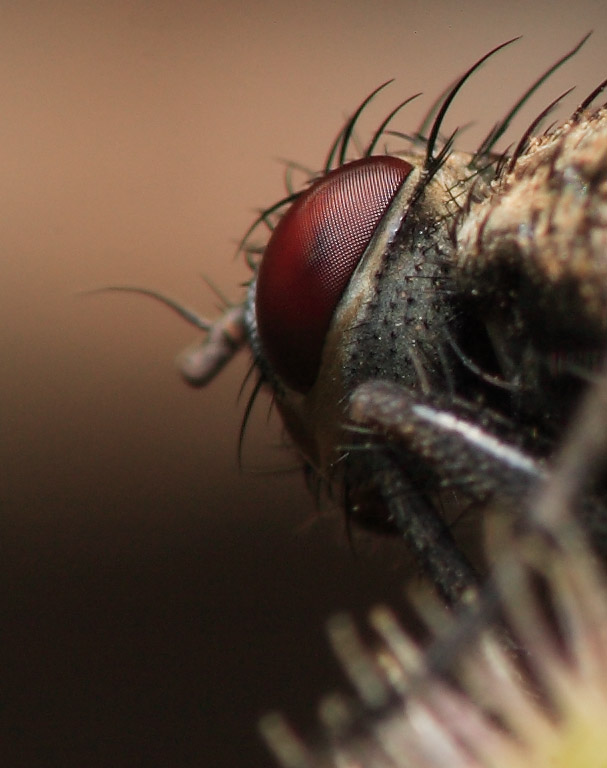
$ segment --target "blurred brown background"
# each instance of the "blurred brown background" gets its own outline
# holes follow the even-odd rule
[[[0,481],[3,623],[0,683],[0,761],[3,766],[272,766],[254,731],[259,713],[281,707],[304,727],[312,719],[316,698],[341,680],[323,639],[323,620],[343,607],[361,614],[377,599],[400,600],[399,558],[352,552],[338,526],[313,521],[314,508],[298,473],[267,473],[294,466],[294,457],[279,445],[279,429],[266,427],[266,402],[260,402],[245,442],[243,474],[236,467],[236,442],[244,405],[235,401],[248,363],[245,355],[205,391],[195,392],[182,385],[170,361],[197,334],[149,300],[122,295],[81,296],[77,292],[112,283],[132,283],[161,290],[212,316],[216,301],[199,276],[204,273],[235,301],[248,271],[232,254],[256,207],[272,203],[283,192],[281,157],[317,168],[344,117],[381,81],[398,78],[371,108],[366,127],[369,132],[396,102],[421,89],[428,95],[403,113],[398,126],[407,131],[446,84],[494,45],[521,33],[524,38],[484,67],[465,87],[450,115],[449,127],[476,121],[466,135],[471,147],[532,79],[592,28],[595,33],[582,52],[544,87],[514,125],[509,142],[551,98],[577,83],[564,109],[569,110],[607,74],[607,11],[602,0],[496,4],[477,2],[219,2],[119,1],[42,3],[0,2],[0,119],[1,301]]]

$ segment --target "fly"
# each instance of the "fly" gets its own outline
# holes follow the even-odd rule
[[[477,61],[436,103],[427,121],[411,136],[389,129],[410,98],[391,111],[362,150],[357,151],[353,139],[358,119],[382,86],[365,99],[337,136],[322,168],[304,187],[263,211],[240,244],[252,272],[245,298],[213,322],[200,317],[156,292],[121,287],[157,298],[207,334],[203,341],[180,358],[181,371],[190,384],[203,386],[243,347],[250,349],[259,379],[247,411],[260,388],[268,388],[307,470],[341,499],[349,522],[374,531],[400,536],[446,602],[455,603],[476,593],[484,565],[459,540],[454,520],[468,522],[478,539],[488,516],[504,517],[516,527],[525,526],[526,500],[551,478],[551,463],[583,392],[603,360],[607,335],[607,203],[604,190],[607,171],[607,111],[590,107],[605,86],[603,82],[563,124],[539,134],[538,127],[562,97],[552,102],[533,121],[510,154],[494,150],[515,115],[548,77],[580,49],[584,39],[536,80],[471,154],[456,149],[457,132],[442,134],[452,100],[482,64],[511,43],[500,45]],[[606,552],[607,488],[599,481],[581,507],[580,516],[597,549]],[[261,227],[269,232],[263,249],[250,244]],[[388,153],[378,151],[384,137],[398,142]]]

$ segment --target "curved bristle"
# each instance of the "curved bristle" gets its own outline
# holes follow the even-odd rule
[[[607,79],[605,79],[588,95],[576,110],[572,116],[572,122],[578,122],[584,112],[590,105],[607,87]]]
[[[570,93],[575,89],[572,87],[556,98],[542,110],[538,116],[531,123],[523,134],[514,151],[507,167],[506,172],[511,172],[517,161],[525,149],[536,128],[554,108],[560,102]]]
[[[345,163],[350,141],[356,124],[361,114],[374,97],[382,90],[392,83],[394,79],[390,79],[379,86],[368,95],[359,106],[340,131],[330,149],[324,165],[324,174],[328,173],[333,169],[335,160],[337,156],[337,163],[334,167],[339,167]]]
[[[271,229],[269,221],[269,217],[295,201],[299,197],[300,193],[299,191],[290,194],[280,200],[262,211],[260,213],[249,227],[239,242],[237,248],[235,256],[237,256],[246,249],[247,241],[259,225],[264,224]]]
[[[370,157],[373,153],[382,135],[384,135],[387,126],[399,111],[421,95],[421,93],[417,93],[402,102],[391,111],[376,130],[372,138],[363,154],[364,157]]]
[[[443,121],[448,110],[455,97],[461,88],[473,73],[478,70],[483,63],[499,51],[521,38],[517,37],[497,46],[482,57],[460,77],[449,91],[441,106],[433,123],[427,142],[427,149],[425,165],[426,169],[430,169],[435,162],[434,152],[436,144]]]
[[[483,141],[475,153],[477,157],[485,156],[495,145],[508,128],[512,120],[523,106],[529,99],[546,81],[549,77],[578,52],[592,34],[588,32],[576,46],[559,59],[540,76],[524,93],[515,103],[503,119],[496,124]]]
[[[159,292],[149,289],[132,286],[123,285],[121,286],[106,286],[85,292],[91,294],[105,292],[122,292],[145,296],[149,297],[162,304],[170,309],[187,322],[197,328],[204,331],[210,331],[214,323],[206,319],[167,296]]]
[[[265,382],[264,378],[261,375],[256,382],[246,404],[238,436],[237,461],[240,470],[243,466],[242,458],[244,439],[246,429],[255,401]],[[240,391],[242,391],[248,377],[256,367],[253,365],[244,381]]]

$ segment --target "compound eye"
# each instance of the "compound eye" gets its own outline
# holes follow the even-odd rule
[[[280,220],[267,245],[258,272],[256,291],[256,313],[260,341],[269,363],[286,384],[301,393],[309,390],[317,377],[325,338],[334,312],[345,289],[373,234],[395,195],[412,170],[410,163],[396,157],[376,156],[355,161],[336,169],[317,181],[301,194]]]

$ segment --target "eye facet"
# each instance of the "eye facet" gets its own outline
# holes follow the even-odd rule
[[[412,165],[399,158],[388,156],[374,156],[351,162],[325,175],[301,194],[278,223],[267,245],[258,272],[256,291],[256,311],[259,335],[264,352],[275,371],[293,389],[304,392],[311,388],[317,376],[325,337],[333,314],[344,291],[375,230],[395,195],[412,170]]]

